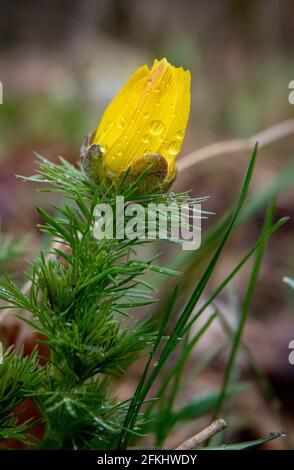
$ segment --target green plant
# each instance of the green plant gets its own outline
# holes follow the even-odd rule
[[[46,223],[39,228],[59,243],[35,260],[27,277],[31,284],[27,295],[10,279],[6,277],[0,290],[0,297],[5,303],[1,308],[12,309],[20,319],[30,325],[49,349],[50,354],[44,367],[37,366],[36,351],[26,360],[21,355],[18,359],[11,350],[5,352],[0,371],[4,375],[10,372],[10,380],[23,374],[25,386],[20,387],[19,394],[7,395],[4,410],[2,437],[9,437],[6,423],[16,403],[30,394],[39,409],[45,426],[45,435],[37,446],[51,449],[126,448],[144,433],[156,432],[158,446],[163,446],[166,438],[178,421],[184,419],[185,410],[174,410],[175,399],[180,391],[183,368],[191,352],[218,313],[213,313],[204,326],[192,336],[190,332],[193,324],[250,257],[261,249],[269,236],[285,223],[285,218],[272,225],[268,217],[260,238],[200,309],[195,308],[214,270],[228,238],[240,216],[249,186],[257,153],[255,149],[238,202],[227,223],[213,255],[181,313],[174,309],[178,293],[176,288],[162,314],[140,318],[138,311],[132,315],[132,310],[154,303],[153,287],[143,276],[148,271],[177,277],[180,272],[157,265],[157,256],[146,259],[139,258],[134,252],[140,245],[149,244],[149,240],[95,240],[92,233],[93,211],[98,202],[107,202],[115,208],[115,194],[123,194],[127,202],[138,197],[138,188],[145,172],[129,186],[124,185],[127,172],[118,186],[95,185],[83,172],[62,159],[60,164],[53,164],[40,157],[40,169],[38,175],[29,179],[46,185],[46,191],[58,191],[66,198],[63,206],[54,206],[55,217],[42,209],[38,209]],[[113,377],[125,375],[131,363],[149,351],[149,358],[135,393],[128,402],[119,402],[111,392]],[[227,389],[227,380],[220,393],[207,395],[204,401],[194,401],[192,417],[196,417],[216,406],[220,409],[220,403],[232,393],[237,393],[239,389]],[[140,200],[145,208],[150,201],[159,201],[166,205],[171,200],[190,201],[186,193],[177,194],[144,194]],[[176,366],[167,374],[161,375],[168,358],[182,345]],[[12,432],[20,439],[25,439],[30,422]],[[149,394],[160,378],[158,392]],[[12,364],[17,364],[20,369],[12,373]],[[36,379],[31,383],[32,374]]]
[[[38,344],[44,345],[47,352],[40,365],[36,350],[26,359],[22,352],[18,357],[11,349],[5,350],[0,370],[3,380],[1,395],[0,436],[5,445],[8,438],[14,437],[42,449],[127,449],[140,443],[140,438],[152,434],[157,448],[165,447],[167,439],[178,424],[211,413],[217,418],[223,412],[225,400],[236,395],[246,385],[233,380],[233,372],[267,240],[287,221],[286,217],[275,222],[272,199],[277,191],[290,183],[293,167],[277,177],[271,188],[246,201],[257,156],[256,145],[235,207],[205,233],[200,249],[194,253],[179,250],[166,267],[159,265],[159,254],[154,237],[145,237],[149,228],[131,219],[130,204],[138,201],[145,220],[150,214],[150,204],[160,207],[159,216],[151,209],[155,230],[158,234],[161,213],[171,211],[167,224],[167,239],[178,245],[184,242],[172,230],[183,219],[172,204],[205,203],[206,198],[191,198],[188,192],[176,194],[169,191],[176,176],[175,159],[181,148],[190,110],[190,72],[172,66],[165,58],[137,70],[106,110],[96,131],[88,136],[81,150],[81,164],[78,168],[61,157],[57,165],[39,156],[40,166],[37,175],[26,179],[43,185],[44,192],[57,192],[62,198],[61,204],[52,204],[52,212],[37,208],[44,223],[38,227],[48,238],[48,251],[43,250],[29,266],[24,290],[8,275],[4,276],[0,289],[1,309],[16,316],[30,327]],[[255,260],[243,302],[237,331],[233,331],[223,322],[228,338],[194,370],[195,375],[209,365],[217,353],[231,343],[231,351],[221,387],[202,396],[198,396],[178,407],[179,397],[183,391],[185,367],[197,345],[221,313],[215,301],[238,272],[254,254]],[[263,205],[269,206],[260,237],[213,291],[209,292],[209,283],[233,232]],[[128,368],[139,359],[146,362],[133,394],[125,402],[116,397],[115,387],[117,378],[126,379]],[[16,418],[16,409],[27,397],[31,398],[45,431],[37,443],[31,441],[29,430],[35,423],[34,419],[22,424]],[[96,237],[96,227],[108,227],[109,222],[97,209],[98,204],[109,208],[114,218],[109,227],[116,227],[116,236]],[[8,243],[2,240],[2,261],[14,255]],[[174,276],[177,280],[171,291],[157,278],[164,274],[170,283]],[[162,291],[157,308],[152,309],[155,300],[155,286]],[[136,236],[128,237],[121,229],[130,224]],[[224,429],[225,422],[221,420],[209,428],[218,431]],[[253,446],[281,435],[277,433],[253,442]],[[201,325],[199,319],[209,307],[211,312]],[[186,224],[186,229],[199,214],[195,213]],[[259,378],[263,376],[250,354]],[[250,443],[243,443],[238,448],[250,447]],[[123,199],[123,208],[119,205],[118,196]],[[209,214],[202,210],[201,216]]]

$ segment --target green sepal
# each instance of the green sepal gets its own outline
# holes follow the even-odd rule
[[[148,168],[145,179],[140,185],[140,194],[147,194],[153,192],[167,192],[176,178],[177,173],[175,170],[173,177],[168,179],[168,161],[162,155],[151,153],[143,156],[133,161],[127,169],[115,174],[107,166],[103,158],[103,151],[100,145],[92,143],[94,135],[94,133],[90,133],[84,143],[81,149],[81,165],[86,174],[94,181],[99,184],[108,182],[117,186],[127,172],[125,184],[130,185],[137,180],[142,173]]]

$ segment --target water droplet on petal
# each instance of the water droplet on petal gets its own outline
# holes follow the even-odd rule
[[[165,125],[160,121],[159,120],[155,120],[150,123],[150,131],[153,135],[157,136],[163,133],[165,129]]]
[[[180,150],[180,142],[174,141],[172,142],[171,142],[168,148],[168,153],[173,156],[178,154]]]
[[[100,149],[102,153],[102,154],[106,153],[106,152],[108,149],[109,148],[105,145],[100,145]]]
[[[143,155],[145,156],[152,153],[150,149],[146,149],[145,151],[144,149]]]
[[[159,93],[160,91],[160,87],[155,87],[154,90],[155,93]]]
[[[120,129],[124,127],[125,125],[125,121],[126,120],[122,119],[117,123],[117,127]]]
[[[150,117],[150,113],[149,112],[145,112],[143,116],[146,120],[147,119]]]
[[[149,143],[151,139],[149,135],[147,134],[145,134],[142,138],[142,142],[145,143]]]
[[[177,140],[182,140],[184,136],[184,132],[183,130],[179,130],[176,135]]]

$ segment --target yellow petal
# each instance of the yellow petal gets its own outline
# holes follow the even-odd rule
[[[187,124],[190,107],[190,72],[174,67],[165,59],[154,61],[151,70],[145,65],[135,73],[108,107],[105,112],[95,136],[94,143],[104,146],[103,161],[108,169],[116,175],[123,171],[133,162],[148,154],[159,154],[166,158],[169,164],[169,172],[168,179],[172,179],[174,172],[176,156],[180,151]]]
[[[144,87],[145,82],[150,72],[148,66],[144,65],[135,72],[108,106],[103,115],[98,128],[94,139],[94,143],[100,143],[99,141],[105,137],[110,129],[115,123],[119,123],[121,118],[126,114],[126,118],[129,110],[130,112],[131,105],[134,104],[134,100],[138,99]],[[118,129],[121,129],[118,124]]]
[[[172,112],[173,116],[173,120],[165,139],[158,151],[158,153],[165,157],[168,161],[170,166],[170,172],[174,173],[175,160],[181,149],[187,125],[190,111],[190,93],[191,75],[189,71],[186,71],[182,68],[175,68],[174,71],[176,77],[177,87],[177,100],[174,108]]]
[[[108,166],[114,171],[120,171],[128,166],[129,163],[149,153],[156,153],[166,136],[172,121],[172,104],[176,102],[176,82],[173,69],[164,58],[154,67],[145,83],[143,92],[139,100],[136,105],[132,118],[128,120],[121,136],[109,150],[105,155],[105,160]]]

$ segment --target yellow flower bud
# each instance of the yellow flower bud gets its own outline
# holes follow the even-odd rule
[[[136,71],[106,109],[96,132],[90,136],[83,151],[82,160],[83,166],[90,176],[98,181],[105,176],[115,181],[128,167],[131,174],[137,175],[147,164],[151,164],[151,171],[155,176],[154,186],[168,187],[174,179],[176,174],[175,159],[181,149],[189,115],[190,107],[190,72],[173,66],[165,59],[159,61],[155,60],[151,70],[145,65]]]

